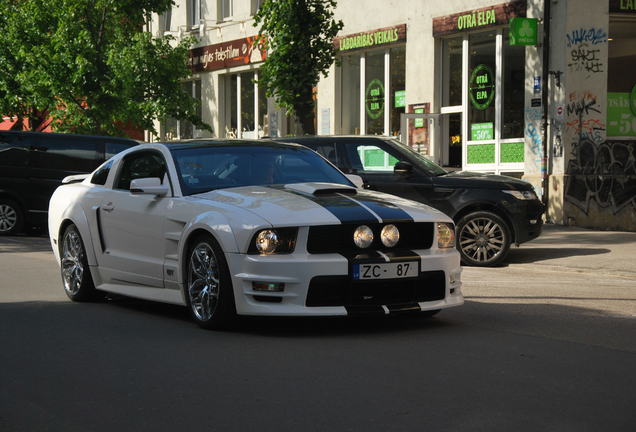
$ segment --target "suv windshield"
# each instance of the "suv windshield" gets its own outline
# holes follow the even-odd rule
[[[392,144],[398,148],[406,152],[409,156],[413,158],[429,173],[434,176],[439,176],[447,174],[447,171],[435,163],[430,160],[425,156],[418,153],[411,148],[407,146],[396,140],[387,140]]]
[[[354,186],[346,177],[317,154],[307,148],[258,145],[252,146],[229,146],[184,148],[172,150],[182,189],[184,195],[191,195],[221,188],[258,185],[286,184],[308,182],[324,182]]]

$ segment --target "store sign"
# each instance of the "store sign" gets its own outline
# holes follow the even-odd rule
[[[377,119],[384,113],[384,86],[381,80],[377,79],[373,79],[367,86],[365,96],[365,109],[368,116],[372,119]]]
[[[477,123],[471,124],[471,140],[474,141],[490,140],[494,139],[494,124],[491,122],[487,123]]]
[[[535,18],[527,18],[515,17],[510,20],[509,27],[509,45],[536,46],[538,41],[538,20]]]
[[[472,10],[462,12],[451,15],[433,18],[433,36],[437,37],[455,33],[469,31],[507,24],[511,18],[518,17],[525,17],[527,6],[526,0],[518,0],[493,6]]]
[[[610,0],[609,7],[609,12],[612,13],[632,13],[632,14],[636,13],[636,0]]]
[[[394,107],[397,108],[401,108],[405,107],[405,98],[406,94],[405,90],[399,90],[394,92]]]
[[[626,93],[608,92],[607,97],[608,104],[607,115],[607,137],[636,137],[636,87],[635,85],[631,93]]]
[[[267,52],[259,46],[255,36],[245,38],[196,48],[190,50],[189,64],[193,72],[205,72],[261,62],[266,59]]]
[[[494,75],[492,69],[486,65],[480,64],[474,68],[469,81],[469,94],[472,105],[479,110],[484,110],[488,108],[494,99],[495,93],[495,86]]]
[[[387,45],[406,41],[406,24],[385,28],[334,38],[334,45],[337,50],[342,51],[350,51],[358,49],[363,49]]]

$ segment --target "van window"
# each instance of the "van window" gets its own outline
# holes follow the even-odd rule
[[[106,160],[110,158],[116,154],[129,148],[137,144],[130,142],[132,143],[110,142],[105,142],[105,158]]]
[[[24,142],[19,136],[10,134],[0,134],[0,165],[9,166],[26,166],[28,157],[28,148],[24,143]]]
[[[58,137],[47,137],[44,139],[32,139],[34,153],[33,164],[33,168],[52,169],[75,172],[91,172],[102,160],[99,144],[96,141],[88,140]]]

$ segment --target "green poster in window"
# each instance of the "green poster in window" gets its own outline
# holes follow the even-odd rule
[[[365,97],[365,107],[367,115],[374,120],[380,117],[384,111],[384,84],[378,79],[374,79],[367,85]]]
[[[416,128],[420,128],[424,127],[424,119],[422,118],[418,118],[414,119],[414,127]],[[414,113],[418,114],[422,114],[424,113],[424,109],[422,108],[416,108],[418,109],[414,109]]]
[[[494,126],[492,122],[487,123],[475,123],[471,124],[471,140],[475,141],[480,140],[489,140],[494,139]]]
[[[538,19],[532,18],[515,17],[510,19],[509,26],[509,45],[536,46],[538,41]]]
[[[474,68],[471,74],[469,84],[469,96],[473,107],[479,110],[484,110],[488,108],[494,99],[495,93],[495,84],[493,71],[490,67],[484,64],[480,64]]]
[[[608,92],[607,101],[608,101],[607,116],[607,137],[636,137],[636,91],[630,93]],[[635,85],[634,90],[636,90]]]
[[[399,91],[395,91],[394,98],[394,107],[396,108],[400,108],[405,107],[405,90],[397,90]]]

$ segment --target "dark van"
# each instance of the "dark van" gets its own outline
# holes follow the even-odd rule
[[[46,226],[49,199],[64,177],[71,175],[91,172],[114,154],[138,144],[136,140],[112,137],[49,133],[0,131],[0,235],[10,235],[18,233],[27,228]]]
[[[504,260],[512,243],[519,245],[540,235],[542,227],[542,215],[545,208],[534,192],[532,185],[524,181],[505,176],[470,172],[448,172],[425,157],[413,151],[391,137],[367,136],[304,136],[302,137],[276,138],[277,141],[298,143],[317,151],[345,173],[359,175],[363,181],[363,187],[425,203],[447,214],[455,221],[457,245],[464,264],[478,266],[496,266]]]

